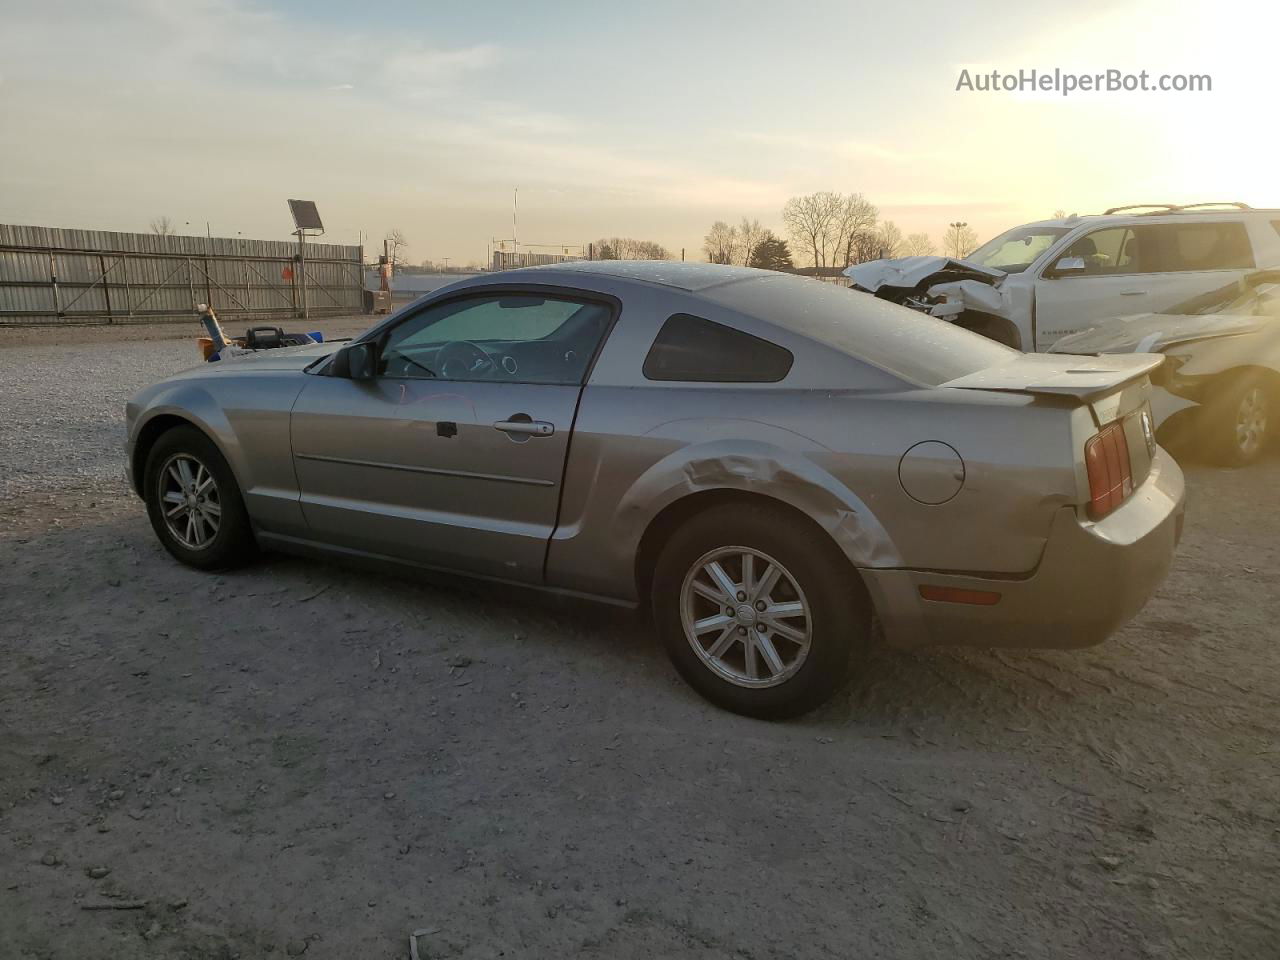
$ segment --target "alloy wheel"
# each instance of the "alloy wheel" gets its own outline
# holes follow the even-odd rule
[[[178,453],[166,460],[159,473],[159,499],[166,527],[175,540],[189,550],[203,550],[212,544],[217,535],[221,521],[222,513],[219,491],[213,475],[200,460],[188,453]]]
[[[739,545],[710,550],[693,564],[684,579],[680,598],[682,623],[686,638],[701,662],[715,674],[732,683],[748,687],[773,687],[791,678],[801,668],[810,651],[812,626],[810,607],[797,581],[781,563],[761,551]]]
[[[1260,386],[1253,386],[1242,395],[1238,408],[1235,428],[1237,451],[1244,457],[1251,458],[1256,455],[1265,441],[1268,420],[1267,397],[1265,392]]]

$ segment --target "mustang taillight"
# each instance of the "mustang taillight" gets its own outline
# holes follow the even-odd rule
[[[1106,516],[1119,506],[1133,491],[1133,480],[1126,436],[1122,422],[1116,421],[1104,428],[1087,442],[1085,449],[1085,458],[1090,488],[1089,514],[1092,519],[1099,520]]]

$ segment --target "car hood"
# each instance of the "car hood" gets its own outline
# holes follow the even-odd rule
[[[206,365],[209,372],[257,370],[284,370],[303,369],[318,359],[333,353],[340,347],[341,343],[330,342],[252,351],[240,355],[227,357]]]
[[[856,287],[870,293],[875,293],[883,287],[905,290],[914,289],[925,283],[932,284],[968,279],[993,284],[1007,276],[1005,272],[963,260],[937,256],[914,256],[899,258],[878,260],[851,266],[843,271]]]
[[[1053,353],[1088,354],[1157,352],[1178,343],[1257,332],[1270,322],[1267,318],[1248,315],[1217,314],[1191,315],[1145,313],[1112,318],[1058,340],[1049,351]]]

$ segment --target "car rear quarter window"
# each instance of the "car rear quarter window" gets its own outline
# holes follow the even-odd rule
[[[790,372],[794,357],[789,350],[758,337],[690,314],[677,314],[669,317],[659,332],[645,359],[642,370],[646,380],[662,381],[741,383],[779,382]]]
[[[1255,265],[1252,249],[1245,225],[1240,222],[1196,222],[1174,223],[1144,226],[1134,229],[1139,241],[1155,253],[1150,258],[1149,272],[1189,272],[1234,269],[1253,269]]]
[[[803,337],[907,381],[933,386],[1009,361],[1020,355],[1017,351],[943,321],[842,286],[783,274],[764,275],[760,278],[716,287],[709,294],[710,299],[737,312],[769,322],[783,331]]]

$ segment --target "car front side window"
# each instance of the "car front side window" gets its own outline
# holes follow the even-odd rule
[[[382,377],[463,381],[488,380],[571,385],[580,384],[611,323],[612,307],[601,302],[523,292],[466,297],[428,306],[384,334],[380,347],[378,372]]]

